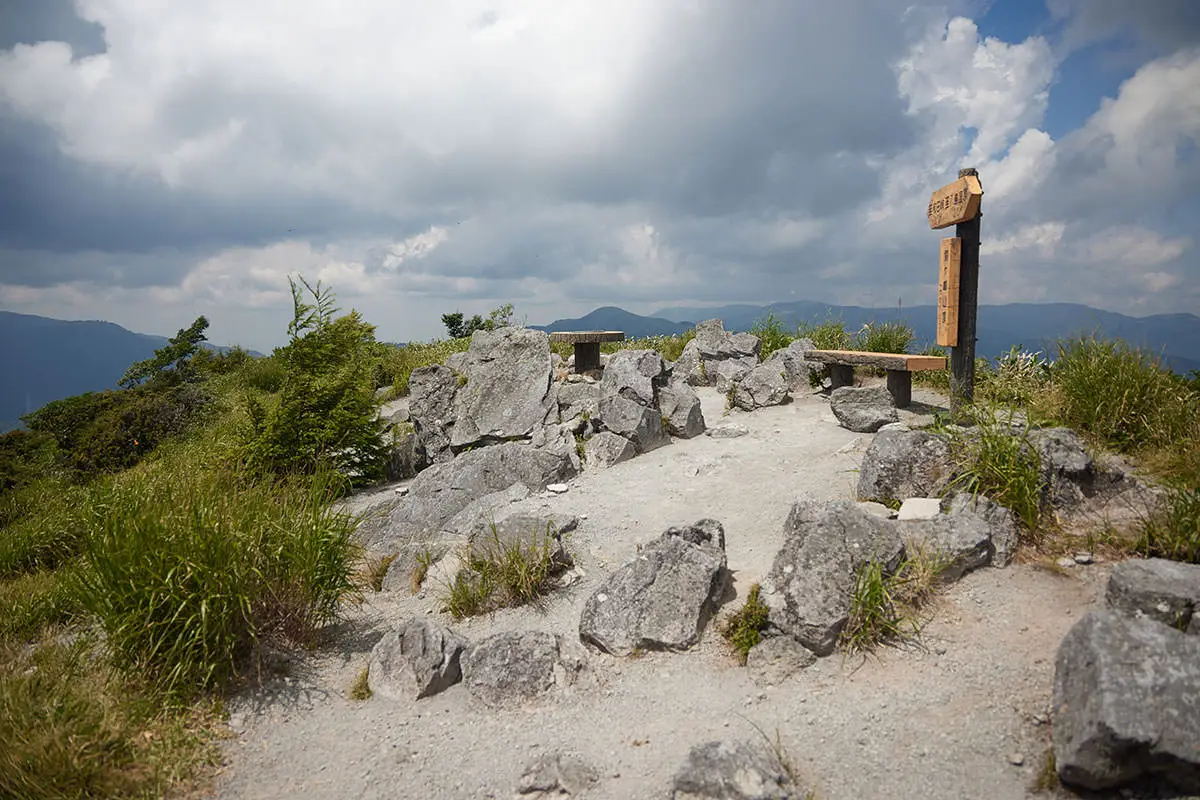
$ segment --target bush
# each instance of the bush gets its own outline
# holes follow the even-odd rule
[[[243,387],[269,393],[278,392],[283,386],[286,376],[286,368],[279,360],[272,356],[258,358],[250,358],[237,373],[238,378]]]
[[[141,676],[169,695],[185,695],[197,689],[221,686],[234,677],[265,637],[305,642],[337,615],[341,601],[353,590],[351,574],[358,552],[351,539],[355,521],[329,511],[330,481],[322,474],[310,482],[257,483],[234,473],[191,471],[186,463],[178,471],[147,471],[122,477],[97,503],[97,529],[86,544],[90,567],[79,580],[80,601],[102,624],[115,664],[129,674]]]
[[[86,491],[59,478],[47,477],[0,497],[0,578],[41,569],[52,569],[72,558],[80,552],[87,533],[88,495]]]
[[[845,329],[844,322],[830,318],[818,325],[803,323],[797,328],[797,338],[807,338],[812,341],[816,349],[841,350],[852,349],[852,337]]]
[[[20,489],[49,473],[53,470],[56,458],[56,445],[53,437],[44,432],[36,432],[16,430],[0,435],[0,499],[8,492]],[[0,515],[0,528],[5,524]]]
[[[749,651],[762,640],[762,631],[767,628],[769,609],[760,598],[760,585],[756,583],[750,586],[743,608],[729,618],[722,630],[722,635],[730,643],[742,664],[746,663]]]
[[[947,488],[947,492],[964,491],[976,496],[981,494],[1010,509],[1029,532],[1036,533],[1041,516],[1041,504],[1044,490],[1039,452],[1028,442],[1028,429],[1016,431],[1010,419],[1002,422],[993,415],[977,412],[979,425],[964,433],[956,434],[952,442],[957,472]]]
[[[469,547],[465,553],[464,566],[456,575],[444,599],[447,610],[456,619],[487,613],[499,608],[522,605],[535,602],[552,588],[552,579],[564,565],[557,556],[558,544],[548,523],[545,534],[536,535],[529,540],[502,541],[495,526],[491,526],[491,535],[482,545]]]
[[[880,323],[868,322],[853,336],[852,345],[853,349],[869,352],[890,353],[907,353],[915,338],[912,330],[908,325],[898,322],[890,322]]]
[[[1051,369],[1054,390],[1050,402],[1049,414],[1065,425],[1093,435],[1121,452],[1146,447],[1173,447],[1195,432],[1195,420],[1200,414],[1200,396],[1193,393],[1156,358],[1119,340],[1101,340],[1092,335],[1058,343],[1059,356]]]
[[[995,369],[977,370],[977,396],[999,404],[1026,407],[1044,394],[1049,386],[1050,376],[1050,364],[1041,352],[1028,352],[1018,345],[1012,347],[1006,354],[996,359]]]
[[[766,360],[772,353],[785,348],[795,339],[785,328],[781,320],[773,314],[768,314],[767,316],[755,322],[749,332],[760,339],[760,360]]]
[[[1200,564],[1200,487],[1173,487],[1169,490],[1163,507],[1139,523],[1139,535],[1136,550],[1146,558],[1155,557]]]
[[[374,329],[355,312],[335,319],[332,294],[319,285],[312,287],[300,280],[314,299],[314,306],[303,302],[300,288],[293,282],[294,317],[289,326],[290,343],[273,354],[286,371],[278,405],[269,408],[252,398],[250,404],[251,429],[248,444],[248,461],[252,467],[276,474],[312,474],[329,467],[340,472],[352,486],[369,484],[384,478],[388,450],[381,436],[383,423],[377,416],[374,380]]]

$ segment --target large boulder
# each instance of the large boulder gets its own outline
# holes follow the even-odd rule
[[[712,741],[692,747],[686,761],[675,774],[673,781],[672,800],[793,800],[806,796],[796,785],[776,753],[764,741],[746,742]]]
[[[822,365],[807,360],[806,355],[808,351],[817,349],[811,339],[801,338],[790,343],[786,348],[776,351],[763,361],[763,365],[770,365],[782,373],[785,382],[791,394],[809,392],[813,388],[809,377],[814,373],[820,371]]]
[[[945,437],[929,432],[916,430],[888,429],[876,434],[863,456],[857,488],[857,499],[864,501],[902,501],[910,497],[938,497],[949,483],[954,471],[949,440]]]
[[[752,371],[757,366],[756,362],[746,359],[725,359],[727,360],[713,361],[706,371],[719,393],[728,395],[740,380]]]
[[[637,455],[637,449],[631,441],[615,433],[608,431],[602,431],[589,438],[585,445],[585,456],[587,467],[591,469],[603,469],[633,458]]]
[[[559,414],[562,424],[569,426],[573,432],[584,433],[591,429],[591,423],[598,418],[599,387],[596,383],[578,382],[565,382],[558,385],[558,396]]]
[[[385,466],[385,479],[390,482],[414,477],[423,465],[419,436],[414,432],[396,429],[384,435],[390,437],[388,460]]]
[[[725,362],[737,362],[738,370],[729,365],[725,369],[727,381],[733,373],[739,374],[757,365],[761,342],[757,337],[747,333],[732,334],[724,330],[721,319],[710,319],[696,325],[696,337],[687,344],[674,366],[674,374],[692,386],[717,385],[719,366]]]
[[[614,655],[627,655],[639,649],[686,649],[697,642],[705,624],[717,607],[726,585],[726,559],[723,528],[714,520],[703,520],[685,528],[672,528],[642,548],[634,559],[612,573],[588,599],[581,615],[579,630],[580,639]]]
[[[1042,477],[1045,488],[1045,499],[1052,507],[1060,509],[1077,506],[1094,493],[1095,465],[1082,439],[1071,428],[1032,429],[1028,435],[1029,442],[1039,454]]]
[[[1110,611],[1092,611],[1079,620],[1064,637],[1057,654],[1053,694],[1052,721],[1054,752],[1059,778],[1066,784],[1091,790],[1108,790],[1143,778],[1167,783],[1186,793],[1200,793],[1200,637],[1189,636],[1152,620],[1139,620]]]
[[[670,439],[662,426],[662,415],[657,407],[643,404],[619,394],[612,394],[601,398],[599,405],[601,423],[604,429],[620,436],[632,443],[638,453],[645,453],[669,443]]]
[[[670,373],[661,354],[653,350],[630,350],[621,350],[610,356],[600,383],[600,399],[618,395],[644,406],[656,405],[659,391],[669,382]]]
[[[410,400],[409,413],[420,445],[430,463],[440,463],[452,459],[454,455],[450,448],[451,436],[455,419],[455,400],[459,387],[459,375],[447,366],[437,364],[412,370],[409,381]]]
[[[538,699],[557,689],[563,689],[573,684],[585,664],[582,653],[575,648],[566,647],[559,637],[551,633],[535,631],[497,633],[474,643],[465,649],[461,657],[463,682],[472,696],[489,707],[503,707]]]
[[[896,524],[873,515],[846,501],[824,503],[808,500],[795,501],[784,527],[784,541],[764,582],[771,624],[820,656],[831,654],[850,613],[852,595],[858,571],[871,561],[879,562],[888,574],[899,568],[904,549]]]
[[[387,632],[373,648],[368,665],[368,684],[373,694],[400,700],[415,700],[441,692],[461,680],[460,656],[466,644],[466,640],[428,617],[414,617],[398,627]]]
[[[704,433],[706,426],[699,397],[687,382],[674,377],[659,393],[658,405],[668,433],[679,438],[691,438]]]
[[[698,343],[693,339],[685,345],[679,358],[673,363],[673,375],[691,386],[699,386],[710,385],[710,380],[707,374],[707,368],[701,357]]]
[[[899,420],[893,400],[886,387],[841,387],[833,390],[830,396],[830,406],[840,425],[852,431],[863,433],[874,433],[885,425]]]
[[[377,546],[393,546],[410,540],[434,537],[440,532],[444,523],[477,499],[520,483],[530,490],[541,490],[549,484],[563,482],[578,474],[580,463],[573,447],[537,448],[527,444],[513,442],[485,447],[463,453],[451,461],[434,465],[421,473],[412,481],[408,495],[390,512],[387,525],[382,528],[379,540],[368,543]]]
[[[1144,616],[1177,629],[1200,635],[1200,565],[1154,558],[1150,559],[1132,559],[1118,563],[1111,572],[1107,586],[1106,601],[1110,608],[1138,616]]]
[[[748,371],[733,385],[732,406],[747,411],[769,406],[779,405],[790,399],[790,394],[787,377],[779,360],[773,361],[769,360]]]
[[[450,435],[450,445],[457,451],[467,446],[532,438],[536,430],[557,416],[557,401],[551,378],[549,341],[546,333],[528,328],[504,327],[491,331],[483,330],[474,332],[462,371],[464,379],[456,394],[454,404],[454,425]]]
[[[929,520],[904,520],[896,522],[903,540],[924,549],[928,555],[937,557],[945,563],[941,574],[945,579],[956,580],[967,572],[988,565],[1002,567],[1010,563],[1018,541],[1018,532],[1015,519],[1009,510],[982,496],[976,497],[966,493],[958,493],[951,499],[947,513],[938,514]]]

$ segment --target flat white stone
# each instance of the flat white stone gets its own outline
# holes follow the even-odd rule
[[[936,518],[940,513],[941,500],[937,498],[908,498],[903,501],[897,515],[897,520],[927,520]]]

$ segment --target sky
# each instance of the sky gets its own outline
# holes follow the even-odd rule
[[[930,193],[973,165],[984,184],[980,302],[1077,302],[1127,314],[1200,313],[1200,190],[1200,3],[1195,0],[654,0],[255,0],[0,0],[0,309],[70,319],[105,319],[137,331],[169,335],[206,314],[210,341],[267,350],[284,342],[291,311],[290,275],[331,286],[342,309],[359,309],[384,341],[424,340],[443,335],[443,312],[482,313],[511,301],[519,318],[537,325],[614,304],[641,314],[668,306],[808,300],[881,308],[934,304],[939,238],[924,219]]]

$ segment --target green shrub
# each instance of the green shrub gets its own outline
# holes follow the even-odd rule
[[[464,567],[455,576],[444,599],[446,608],[455,619],[487,613],[500,608],[534,603],[552,588],[554,577],[564,564],[556,556],[559,548],[549,523],[545,532],[526,540],[519,538],[502,542],[494,524],[491,528],[491,535],[482,543],[469,547],[464,555]]]
[[[749,332],[760,339],[760,360],[766,360],[772,353],[785,348],[795,339],[783,325],[782,321],[773,314],[769,314],[754,323]]]
[[[301,279],[304,288],[313,296],[314,306],[303,302],[301,289],[293,282],[294,317],[288,328],[290,343],[273,354],[286,370],[278,404],[269,407],[252,398],[249,407],[251,428],[247,446],[249,465],[277,475],[296,473],[311,474],[328,467],[339,471],[352,486],[369,484],[383,478],[387,459],[387,447],[381,435],[383,423],[377,416],[374,379],[374,328],[353,311],[335,320],[332,294],[319,285],[312,287]]]
[[[52,569],[76,556],[81,550],[87,532],[88,492],[51,475],[0,497],[0,578],[40,569]]]
[[[358,552],[351,539],[355,521],[329,511],[330,481],[320,474],[310,483],[293,481],[270,484],[250,481],[244,475],[196,470],[184,463],[180,469],[132,473],[117,481],[97,503],[97,526],[86,547],[91,568],[81,574],[78,593],[83,604],[102,624],[115,664],[130,674],[140,676],[170,695],[184,695],[197,689],[220,686],[236,675],[264,637],[305,642],[337,615],[341,601],[353,590],[351,574]]]
[[[903,323],[897,322],[878,323],[868,322],[853,336],[851,348],[868,352],[891,353],[907,353],[912,344],[915,337],[911,327]]]
[[[1172,447],[1194,432],[1196,419],[1200,414],[1200,395],[1191,392],[1154,357],[1119,340],[1103,340],[1091,336],[1062,341],[1058,345],[1059,356],[1051,369],[1054,391],[1049,412],[1058,421],[1080,431],[1090,433],[1121,452],[1146,447]]]
[[[691,329],[682,334],[674,335],[662,335],[627,339],[620,342],[601,343],[601,352],[609,354],[628,349],[640,350],[647,349],[656,351],[665,359],[672,362],[678,360],[686,344],[695,338],[695,330]],[[569,356],[572,352],[571,346],[567,344],[566,349]]]
[[[749,587],[745,603],[742,608],[728,619],[721,633],[733,648],[739,659],[740,663],[745,664],[750,650],[762,640],[762,631],[767,628],[769,609],[760,598],[760,585],[756,583]]]
[[[39,479],[53,471],[56,459],[56,444],[54,438],[47,433],[21,430],[16,430],[0,435],[0,500],[9,492],[20,489]],[[2,516],[0,516],[0,528],[5,524]]]
[[[273,356],[249,359],[237,373],[240,381],[244,387],[270,393],[278,392],[283,386],[286,376],[286,368],[282,362]]]
[[[978,425],[967,432],[955,435],[952,446],[956,466],[955,475],[947,488],[947,492],[960,491],[985,496],[1010,509],[1029,533],[1036,533],[1041,516],[1041,504],[1044,490],[1039,453],[1028,440],[1028,428],[1015,431],[1010,418],[1005,421],[998,420],[993,413],[977,411]]]
[[[1028,352],[1018,345],[1012,347],[1006,354],[996,359],[995,369],[977,370],[977,397],[1004,405],[1026,407],[1044,394],[1049,387],[1050,375],[1050,364],[1041,352]]]
[[[1200,564],[1200,488],[1176,486],[1169,489],[1162,508],[1141,521],[1138,527],[1138,541],[1135,549],[1145,557],[1155,557]]]
[[[845,329],[843,321],[830,318],[819,324],[803,323],[798,326],[797,338],[807,338],[812,341],[816,349],[839,350],[852,349],[852,337]]]

